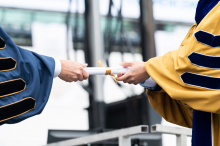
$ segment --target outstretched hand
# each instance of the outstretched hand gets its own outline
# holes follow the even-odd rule
[[[120,72],[116,75],[118,76],[117,79],[119,81],[124,81],[122,82],[136,85],[141,82],[146,80],[150,77],[148,73],[146,72],[144,62],[140,61],[134,61],[132,62],[126,62],[120,63],[120,65],[126,68],[127,67],[131,67],[130,70],[123,75]]]
[[[59,74],[59,78],[67,82],[73,82],[86,80],[89,76],[89,75],[83,68],[87,66],[87,64],[83,64],[68,60],[61,60],[61,73]]]

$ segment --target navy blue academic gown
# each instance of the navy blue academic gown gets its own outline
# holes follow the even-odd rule
[[[17,123],[25,119],[30,117],[41,113],[47,102],[50,94],[52,84],[55,65],[55,62],[53,58],[41,55],[21,48],[16,45],[15,44],[2,28],[0,28],[0,125],[6,123],[10,124]]]

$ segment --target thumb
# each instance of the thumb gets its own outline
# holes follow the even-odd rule
[[[123,62],[119,64],[124,67],[129,67],[133,65],[133,62]]]
[[[117,77],[121,77],[122,75],[122,73],[120,71],[117,75]]]

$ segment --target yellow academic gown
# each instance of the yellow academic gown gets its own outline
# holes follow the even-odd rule
[[[167,53],[163,56],[153,58],[145,63],[145,69],[162,89],[161,91],[151,91],[147,89],[147,93],[151,106],[166,120],[172,123],[186,127],[192,128],[193,109],[212,113],[212,128],[213,146],[220,146],[220,90],[218,86],[220,75],[220,67],[219,63],[220,51],[220,35],[220,24],[220,3],[218,3],[205,17],[198,26],[195,23],[190,29],[180,46],[178,50],[172,51]],[[190,80],[185,79],[189,75]],[[195,82],[198,76],[199,81]],[[213,84],[214,79],[217,83]],[[172,43],[171,39],[170,43]]]

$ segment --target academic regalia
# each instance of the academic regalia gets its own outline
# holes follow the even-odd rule
[[[153,80],[162,88],[156,88],[160,90],[151,90],[147,89],[147,93],[151,106],[166,120],[172,123],[193,129],[192,140],[192,146],[220,146],[220,5],[219,1],[201,0],[198,5],[196,15],[196,23],[192,26],[180,46],[178,50],[172,51],[167,53],[163,56],[153,58],[145,63],[145,68]]]
[[[11,124],[19,122],[25,119],[30,117],[41,113],[47,102],[51,89],[52,84],[55,65],[55,62],[53,58],[41,55],[21,48],[15,45],[11,38],[6,34],[2,28],[0,28],[0,125],[6,123]]]

